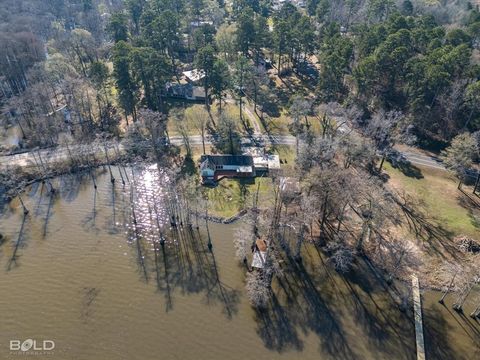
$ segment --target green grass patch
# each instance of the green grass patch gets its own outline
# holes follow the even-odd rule
[[[171,108],[173,109],[177,108],[184,109],[184,120],[175,119],[172,115],[168,118],[167,129],[170,135],[180,135],[177,122],[182,121],[187,130],[189,135],[200,135],[200,133],[193,123],[187,120],[195,116],[195,114],[205,109],[204,104],[194,103],[178,102]],[[230,117],[237,122],[239,132],[243,134],[245,133],[244,128],[240,120],[239,108],[235,104],[222,104],[222,110],[225,115]],[[214,103],[211,107],[211,113],[215,122],[218,123],[220,115],[218,108]],[[247,120],[248,117],[244,116]]]
[[[276,117],[268,117],[266,121],[266,125],[271,135],[291,135],[289,128],[293,121],[286,110],[283,110],[280,116]],[[310,131],[318,135],[322,133],[322,126],[320,122],[318,117],[314,116],[308,116],[308,122],[310,127]],[[305,124],[305,120],[302,118],[300,123]]]
[[[456,235],[462,234],[476,238],[480,238],[480,229],[478,224],[480,213],[477,206],[463,193],[457,189],[458,182],[455,177],[446,171],[433,169],[424,167],[419,167],[423,178],[408,177],[387,163],[384,168],[390,177],[389,182],[399,191],[403,190],[408,194],[418,200],[421,204],[422,209],[428,218],[432,219],[435,223]],[[464,187],[465,193],[471,195],[471,189],[468,187]]]
[[[295,146],[285,145],[275,145],[275,146],[271,148],[271,149],[270,153],[279,155],[281,165],[282,169],[293,169],[295,165],[296,153],[296,151]]]
[[[215,188],[205,188],[205,193],[208,197],[209,205],[209,212],[213,215],[227,218],[235,215],[242,210],[252,206],[258,188],[258,201],[259,207],[265,208],[272,204],[274,197],[273,193],[272,180],[266,177],[251,179],[225,179],[219,182]]]
[[[185,108],[184,113],[184,120],[181,120],[185,125],[190,135],[199,135],[199,131],[195,128],[194,124],[190,123],[186,120],[189,116],[194,114],[198,111],[203,110],[205,106],[203,104],[189,103],[187,107]],[[178,127],[177,122],[178,120],[170,116],[167,123],[167,128],[170,135],[179,135]],[[182,108],[186,103],[179,103],[180,105],[176,104],[178,108]],[[173,109],[176,107],[172,107]]]

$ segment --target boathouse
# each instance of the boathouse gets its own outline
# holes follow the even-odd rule
[[[266,240],[262,238],[258,238],[255,243],[252,247],[252,252],[253,254],[251,267],[253,268],[251,269],[263,269],[265,264],[267,253],[267,244]]]

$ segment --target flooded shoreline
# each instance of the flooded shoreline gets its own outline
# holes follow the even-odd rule
[[[229,225],[214,223],[187,217],[179,208],[189,205],[173,201],[174,195],[164,174],[154,167],[136,171],[114,168],[115,176],[122,171],[127,184],[124,188],[119,180],[112,186],[107,169],[97,171],[97,191],[88,174],[63,176],[55,179],[56,195],[49,194],[46,185],[34,184],[25,199],[30,212],[25,218],[17,199],[6,207],[0,219],[0,232],[7,238],[0,247],[0,305],[2,312],[0,331],[0,358],[19,358],[8,351],[9,339],[54,339],[56,346],[54,354],[34,358],[89,360],[144,359],[308,359],[415,359],[414,328],[410,309],[405,312],[400,311],[388,292],[362,261],[357,261],[354,271],[344,276],[338,275],[326,262],[322,253],[312,246],[305,246],[302,263],[287,263],[290,272],[274,283],[274,295],[268,308],[261,311],[251,309],[244,288],[245,269],[236,260],[232,237],[242,221]],[[480,326],[468,316],[474,303],[466,303],[464,317],[452,311],[449,296],[445,307],[437,303],[440,294],[431,290],[423,292],[427,359],[477,359],[480,354]],[[398,291],[409,292],[399,283]],[[171,213],[178,214],[172,222]]]

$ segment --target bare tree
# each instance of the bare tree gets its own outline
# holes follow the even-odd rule
[[[251,305],[256,308],[264,308],[267,306],[271,296],[271,291],[270,287],[266,284],[261,272],[255,271],[253,272],[248,272],[246,275],[246,287],[247,295],[249,299]]]
[[[246,262],[248,251],[250,248],[256,237],[254,231],[253,226],[247,223],[239,227],[235,232],[233,240],[237,259],[242,262]]]
[[[447,273],[451,278],[448,283],[444,288],[442,296],[440,300],[439,299],[439,303],[444,304],[444,301],[449,292],[453,290],[455,286],[455,281],[459,272],[461,269],[459,265],[458,264],[450,263],[446,263],[443,267],[442,272]]]
[[[206,136],[207,129],[210,118],[209,114],[203,107],[200,109],[196,109],[195,113],[187,113],[185,117],[188,123],[192,123],[195,128],[199,133],[202,139],[203,154],[206,154],[206,148],[205,144]]]
[[[459,290],[456,297],[455,301],[453,305],[453,309],[459,312],[463,312],[463,306],[468,297],[476,284],[480,282],[480,276],[477,274],[472,274],[471,272],[467,272],[462,278],[460,283],[458,287]]]
[[[346,169],[353,165],[354,166],[359,166],[365,168],[367,168],[373,164],[375,157],[375,151],[371,143],[366,140],[358,135],[352,133],[342,137],[339,143],[340,145],[339,147],[342,152],[343,158],[343,165]]]
[[[374,114],[370,120],[365,130],[367,135],[372,138],[373,141],[377,150],[382,157],[378,169],[381,173],[384,162],[389,151],[391,150],[395,143],[395,137],[394,130],[398,123],[403,119],[404,115],[398,111],[388,111],[390,112],[381,111]]]
[[[22,179],[22,175],[13,169],[7,169],[0,177],[0,188],[2,187],[6,189],[8,194],[9,198],[13,198],[17,197],[19,200],[23,210],[25,216],[29,213],[29,211],[22,197],[22,193],[26,185],[25,181]]]
[[[139,119],[136,124],[136,125],[145,137],[146,139],[150,141],[152,147],[153,147],[157,160],[162,157],[162,152],[165,148],[166,144],[166,138],[167,120],[164,114],[147,109],[142,109],[138,111]]]
[[[478,145],[474,136],[469,133],[464,133],[455,137],[448,148],[442,152],[442,157],[447,168],[454,173],[459,179],[458,187],[460,188],[463,181],[467,179],[468,175],[468,171],[472,168],[474,160],[478,159]]]
[[[355,251],[346,245],[344,240],[338,236],[334,241],[330,242],[326,247],[326,251],[330,254],[329,262],[330,261],[338,272],[344,273],[349,272],[353,264],[354,259]]]

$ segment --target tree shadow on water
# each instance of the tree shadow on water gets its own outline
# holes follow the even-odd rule
[[[352,359],[357,358],[346,338],[338,313],[333,311],[333,306],[318,289],[322,279],[317,278],[305,268],[302,262],[291,261],[290,264],[293,269],[293,273],[297,281],[298,290],[306,307],[303,320],[307,330],[313,331],[320,338],[320,351],[329,355],[336,359]]]
[[[25,232],[25,227],[28,219],[29,219],[28,215],[25,214],[22,219],[22,220],[18,234],[15,242],[13,246],[13,250],[9,260],[7,264],[7,271],[10,271],[15,268],[19,266],[18,259],[20,256],[18,252],[21,249],[26,247],[26,242],[27,238]]]
[[[387,307],[383,301],[381,305],[376,298],[372,296],[372,293],[364,291],[351,284],[349,280],[345,278],[344,281],[351,294],[351,298],[354,304],[350,309],[356,324],[360,325],[362,330],[362,335],[365,335],[366,341],[377,351],[386,355],[394,353],[398,354],[400,358],[413,359],[415,352],[415,344],[413,340],[414,331],[412,318],[409,313],[405,313],[399,310],[396,303],[385,292],[382,298],[387,301]]]
[[[257,333],[263,341],[267,348],[273,350],[280,352],[287,349],[293,349],[299,351],[303,350],[303,343],[299,338],[295,325],[291,320],[286,310],[280,304],[275,294],[273,294],[269,305],[266,309],[257,309],[255,313],[255,318],[258,324]]]
[[[82,187],[86,186],[89,182],[90,178],[87,173],[78,172],[80,173],[63,175],[57,178],[58,180],[58,190],[60,198],[65,201],[70,202],[74,201],[78,196]]]
[[[400,311],[398,305],[394,300],[366,269],[362,261],[348,276],[339,275],[324,262],[325,272],[320,271],[313,259],[299,261],[286,257],[284,274],[273,283],[274,296],[266,309],[256,310],[257,332],[267,348],[280,352],[288,350],[302,351],[304,347],[300,334],[308,335],[314,333],[319,339],[319,353],[323,358],[334,359],[358,359],[365,358],[366,354],[376,354],[377,358],[388,358],[394,354],[394,359],[415,359],[414,329],[411,314]]]
[[[447,334],[452,330],[452,326],[445,319],[440,311],[435,310],[435,306],[432,310],[427,310],[423,312],[423,323],[425,343],[425,350],[427,357],[431,359],[446,360],[454,359],[457,360],[469,360],[469,359],[458,353],[451,347],[449,339],[447,338]]]
[[[194,294],[203,295],[202,301],[207,305],[221,305],[222,311],[227,318],[232,318],[238,311],[238,306],[240,298],[238,290],[230,287],[221,280],[220,271],[215,256],[215,248],[209,249],[201,232],[185,219],[181,214],[176,220],[175,224],[169,228],[164,228],[157,232],[148,227],[141,227],[142,221],[138,217],[138,226],[131,227],[132,248],[135,249],[138,266],[141,276],[145,281],[151,278],[155,279],[155,284],[157,292],[165,296],[166,305],[165,310],[170,311],[174,309],[175,301],[175,295],[178,291],[183,296]]]
[[[339,318],[331,309],[318,289],[319,284],[304,267],[302,263],[287,259],[288,263],[288,270],[283,278],[279,279],[279,283],[281,290],[278,295],[274,294],[268,308],[256,311],[257,332],[267,348],[281,352],[288,350],[302,351],[304,345],[299,336],[299,331],[306,335],[311,332],[315,333],[320,341],[319,353],[326,354],[335,359],[354,359],[358,358],[354,353],[347,341]]]

